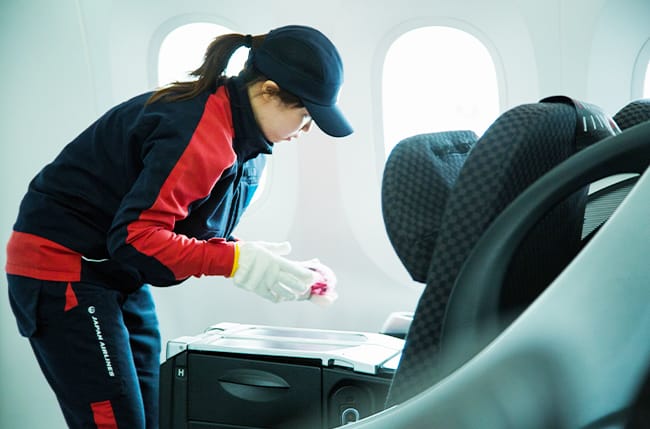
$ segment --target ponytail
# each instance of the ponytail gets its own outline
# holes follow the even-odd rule
[[[231,57],[238,48],[243,47],[255,48],[260,45],[264,39],[265,35],[254,36],[234,33],[218,36],[212,41],[205,52],[204,60],[200,67],[189,74],[199,79],[192,81],[176,81],[154,92],[147,101],[147,105],[161,100],[170,102],[184,100],[192,98],[215,85],[220,86],[225,78],[225,70]],[[247,63],[244,69],[253,67]],[[248,69],[247,74],[252,72]]]

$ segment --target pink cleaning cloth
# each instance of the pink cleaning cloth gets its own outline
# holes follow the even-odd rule
[[[316,276],[316,281],[312,284],[310,292],[309,300],[321,306],[327,306],[334,302],[338,297],[336,290],[336,285],[337,281],[334,273],[330,268],[323,264],[317,259],[312,259],[312,260],[301,262],[304,266],[315,272]]]

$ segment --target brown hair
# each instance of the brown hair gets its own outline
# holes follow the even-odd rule
[[[266,35],[251,36],[235,33],[219,35],[212,41],[206,50],[203,63],[195,70],[189,74],[199,79],[191,81],[176,81],[155,91],[147,101],[147,105],[159,101],[170,102],[184,100],[192,98],[216,85],[221,86],[226,79],[225,70],[231,57],[238,48],[248,46],[253,50],[263,42]],[[257,82],[267,79],[247,61],[240,75],[245,85],[249,86]],[[295,96],[281,89],[276,95],[280,98],[282,102],[288,105],[302,107],[302,102]]]

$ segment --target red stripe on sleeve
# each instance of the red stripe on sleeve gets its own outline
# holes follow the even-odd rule
[[[216,94],[209,97],[202,117],[196,128],[188,145],[164,183],[156,200],[150,208],[142,212],[137,220],[127,226],[127,242],[141,253],[155,258],[172,271],[178,280],[191,276],[212,275],[227,275],[231,272],[234,255],[234,244],[223,240],[202,241],[172,232],[176,222],[187,217],[189,205],[193,202],[208,196],[222,173],[236,161],[236,155],[232,149],[233,127],[229,102],[224,87],[220,87]]]
[[[51,281],[79,281],[81,270],[81,255],[53,241],[28,233],[13,231],[7,246],[7,252],[6,273]]]
[[[94,421],[97,426],[97,429],[117,429],[118,427],[110,401],[104,401],[100,402],[95,402],[90,404],[93,415]]]

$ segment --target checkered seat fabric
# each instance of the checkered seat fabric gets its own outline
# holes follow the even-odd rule
[[[640,99],[631,102],[622,108],[615,114],[613,118],[620,128],[622,130],[646,121],[650,120],[650,99]]]
[[[400,141],[391,152],[387,160],[382,181],[382,213],[389,239],[396,253],[412,278],[418,282],[425,282],[447,197],[464,162],[479,137],[472,131],[449,131],[416,135]]]
[[[458,172],[451,168],[452,176],[443,211],[432,215],[440,220],[435,228],[430,225],[424,234],[431,234],[433,244],[428,255],[421,250],[401,258],[417,269],[417,278],[421,277],[423,265],[427,266],[425,279],[426,285],[418,302],[406,340],[401,360],[388,393],[387,407],[401,402],[432,386],[446,374],[440,367],[441,342],[446,314],[456,278],[472,249],[492,221],[525,189],[546,172],[576,152],[576,140],[586,141],[584,135],[579,136],[578,115],[573,100],[566,98],[518,106],[502,114],[475,144]],[[585,187],[549,212],[529,234],[510,263],[506,282],[500,289],[499,310],[505,323],[533,300],[568,263],[581,248],[581,235],[587,192]],[[408,163],[387,163],[384,176],[413,176]],[[428,198],[435,200],[440,199],[441,191],[420,192],[420,203]],[[387,231],[392,230],[393,216],[385,219]],[[417,203],[394,199],[391,203],[412,205]],[[399,213],[399,207],[385,208],[384,212]],[[409,208],[403,211],[404,216],[411,216],[416,210]],[[408,243],[395,246],[398,255]],[[593,141],[603,137],[601,128]],[[419,255],[420,261],[408,260],[415,255]],[[402,167],[406,171],[391,171]],[[425,177],[419,170],[418,176]]]

